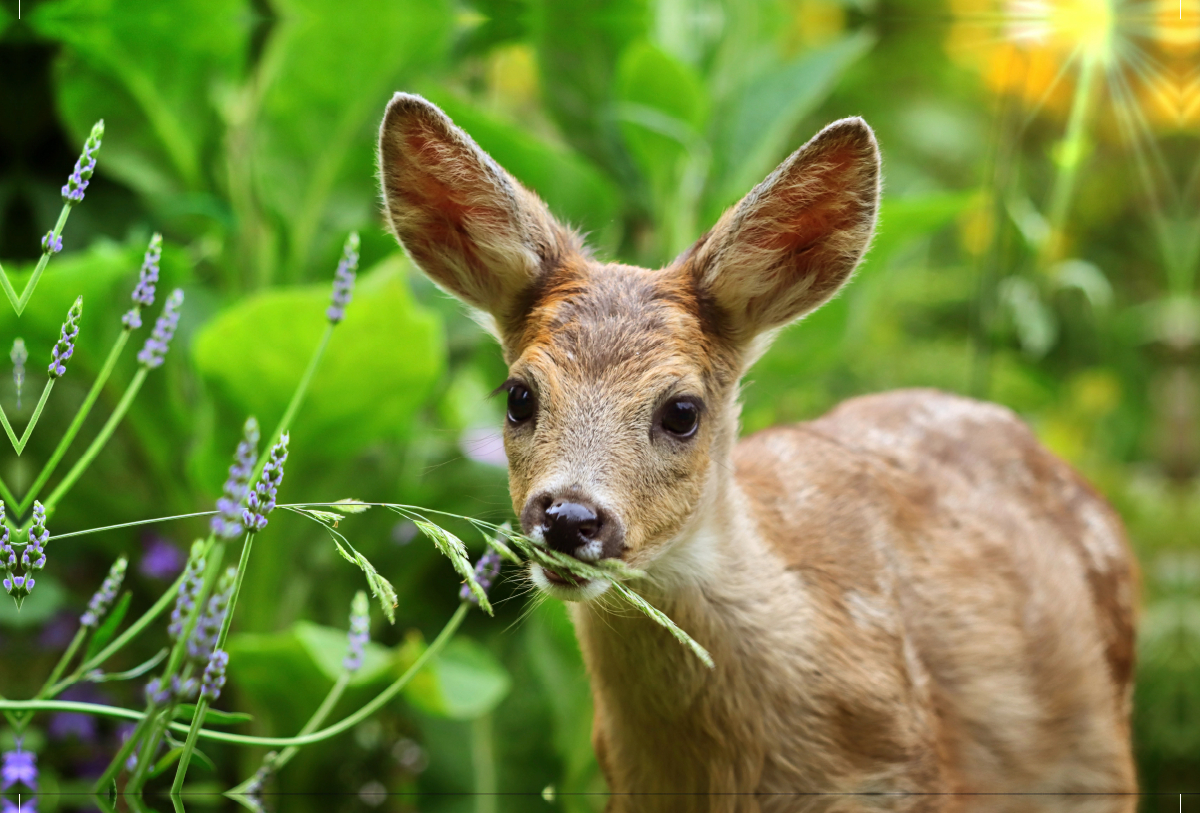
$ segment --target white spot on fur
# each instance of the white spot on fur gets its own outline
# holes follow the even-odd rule
[[[603,550],[603,546],[601,541],[597,539],[593,539],[583,545],[578,547],[574,552],[574,556],[582,561],[593,562],[598,561],[601,557]]]

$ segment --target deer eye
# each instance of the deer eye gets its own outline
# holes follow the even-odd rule
[[[507,407],[507,416],[509,421],[515,424],[523,423],[529,420],[534,414],[536,407],[536,399],[530,390],[522,384],[514,383],[508,388]]]
[[[696,404],[689,400],[680,399],[669,402],[662,411],[660,422],[663,429],[671,434],[681,438],[691,437],[695,433],[699,419],[699,410]]]

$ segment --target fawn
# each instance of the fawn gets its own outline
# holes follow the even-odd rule
[[[568,600],[594,690],[594,749],[611,790],[610,811],[1135,810],[1130,724],[1135,568],[1119,519],[1098,495],[1004,408],[928,389],[854,398],[810,423],[769,429],[738,442],[738,381],[779,329],[823,304],[847,281],[872,238],[880,186],[880,160],[873,133],[860,118],[832,123],[787,159],[678,259],[659,271],[602,262],[433,104],[415,95],[396,94],[381,125],[379,163],[387,217],[401,243],[425,274],[468,305],[500,342],[509,371],[505,439],[513,504],[525,532],[585,561],[617,556],[647,574],[638,589],[709,650],[717,666],[711,672],[652,622],[604,598],[607,581],[582,581],[533,565],[531,577],[546,594]]]

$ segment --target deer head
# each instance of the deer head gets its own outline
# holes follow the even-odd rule
[[[379,163],[387,215],[396,235],[419,267],[441,287],[467,304],[500,342],[508,368],[505,437],[513,505],[525,532],[586,561],[616,556],[660,579],[676,577],[693,529],[724,482],[737,432],[737,382],[777,330],[823,304],[847,281],[870,241],[879,193],[879,159],[873,133],[860,118],[832,123],[786,160],[680,257],[664,268],[652,270],[599,261],[588,252],[578,235],[554,219],[543,202],[504,171],[438,108],[416,95],[396,94],[381,125]],[[533,578],[542,589],[562,599],[585,600],[601,594],[607,583],[581,583],[534,565]]]

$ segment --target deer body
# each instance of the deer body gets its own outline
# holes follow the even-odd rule
[[[596,753],[611,788],[610,811],[896,811],[1037,810],[1133,811],[1130,796],[968,796],[963,794],[1123,794],[1135,790],[1128,722],[1133,652],[1134,567],[1117,518],[1099,497],[1003,408],[931,391],[913,390],[853,400],[811,424],[767,430],[738,443],[738,381],[777,330],[826,301],[848,279],[871,237],[878,194],[879,157],[870,130],[859,119],[837,122],[795,153],[672,265],[657,271],[597,262],[579,240],[432,105],[418,97],[396,94],[381,128],[380,167],[388,216],[409,254],[436,282],[471,306],[500,341],[510,371],[505,439],[513,503],[525,532],[579,559],[620,558],[648,575],[634,586],[713,654],[711,672],[653,623],[610,599],[606,582],[578,581],[532,564],[531,577],[544,592],[569,601],[594,691]]]
[[[1122,532],[1111,510],[1063,464],[1040,448],[1026,428],[1001,408],[932,391],[907,391],[853,400],[817,422],[763,431],[740,443],[714,509],[689,530],[711,569],[694,568],[694,581],[649,597],[708,647],[718,665],[713,675],[647,620],[592,603],[575,605],[573,614],[598,701],[593,739],[614,793],[707,791],[703,800],[615,796],[614,810],[1133,810],[1133,798],[922,797],[875,800],[794,796],[801,792],[1026,793],[1129,793],[1134,787],[1128,732],[1132,587]],[[758,797],[723,796],[751,788]]]

